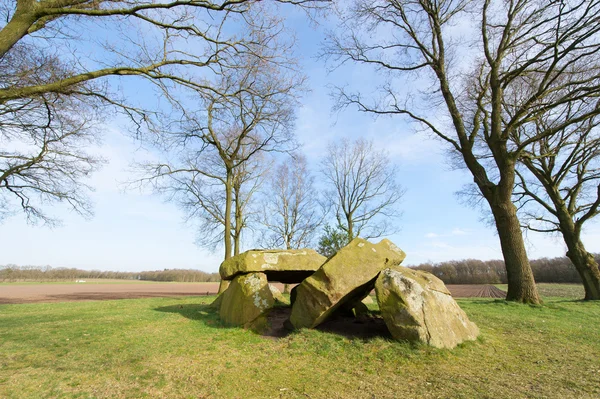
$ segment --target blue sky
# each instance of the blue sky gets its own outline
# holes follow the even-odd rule
[[[315,173],[328,141],[343,137],[373,139],[376,145],[389,151],[392,161],[398,165],[398,179],[407,191],[399,206],[404,216],[398,220],[400,232],[388,237],[407,253],[406,265],[466,258],[489,259],[501,258],[498,240],[492,228],[482,222],[479,210],[462,205],[455,193],[472,180],[466,171],[450,170],[445,155],[445,145],[420,133],[415,133],[413,127],[400,118],[381,118],[376,120],[351,108],[334,115],[328,87],[332,84],[347,85],[367,91],[377,83],[376,75],[368,69],[350,65],[328,74],[323,61],[315,59],[327,22],[318,28],[310,27],[302,13],[291,12],[290,27],[296,31],[301,59],[311,90],[302,100],[302,106],[297,113],[297,139],[304,144],[303,150]],[[193,245],[197,231],[182,222],[182,213],[174,205],[146,192],[126,190],[122,183],[132,178],[128,169],[131,162],[148,156],[136,141],[126,134],[117,122],[104,125],[104,145],[93,150],[106,158],[110,162],[89,180],[96,190],[91,196],[95,206],[95,216],[88,221],[59,205],[50,212],[63,220],[63,225],[53,229],[27,225],[21,213],[7,219],[0,225],[0,264],[45,265],[91,269],[134,271],[170,268],[191,268],[212,272],[217,271],[222,256],[220,248],[214,253]],[[560,237],[529,233],[527,237],[530,258],[561,256],[566,252]],[[589,251],[600,252],[600,227],[596,224],[589,225],[583,237]],[[147,91],[129,82],[125,85],[128,96],[140,96]]]

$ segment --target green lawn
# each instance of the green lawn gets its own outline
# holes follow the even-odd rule
[[[549,398],[600,398],[600,303],[587,303],[561,298],[545,298],[544,306],[534,307],[484,299],[460,300],[460,304],[482,331],[481,339],[449,351],[426,348],[380,338],[364,341],[312,330],[304,330],[280,339],[264,338],[246,330],[221,327],[216,314],[207,306],[212,297],[188,297],[90,302],[10,305],[0,305],[0,398]]]
[[[538,283],[537,285],[539,293],[542,297],[556,297],[565,298],[580,299],[584,298],[585,292],[582,284],[560,284],[542,283]],[[496,286],[502,290],[507,291],[507,284],[497,284]]]

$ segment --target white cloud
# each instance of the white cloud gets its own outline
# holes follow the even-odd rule
[[[403,129],[398,128],[388,134],[379,141],[381,148],[389,152],[391,159],[403,165],[409,164],[413,165],[430,164],[435,163],[439,164],[443,163],[445,149],[442,143],[422,132],[412,132],[412,128],[408,127]],[[395,122],[400,122],[398,117]]]
[[[97,190],[90,195],[95,207],[95,216],[89,221],[61,207],[54,207],[48,212],[64,221],[64,225],[53,229],[37,226],[28,226],[20,213],[6,220],[0,227],[0,240],[3,244],[3,249],[0,253],[0,264],[43,265],[74,267],[89,269],[135,271],[169,268],[193,268],[213,272],[217,270],[222,259],[221,252],[215,253],[196,247],[194,241],[197,233],[192,227],[182,224],[182,215],[175,205],[166,203],[160,198],[135,191],[124,191],[120,183],[130,178],[128,167],[138,147],[131,139],[119,133],[117,129],[107,126],[107,136],[103,146],[89,150],[106,157],[110,164],[90,177],[89,184]]]
[[[430,246],[434,248],[438,248],[448,250],[453,250],[454,248],[454,247],[447,243],[442,241],[434,241],[432,242],[431,242]]]
[[[437,238],[444,237],[463,236],[468,235],[470,234],[469,230],[460,228],[454,228],[451,232],[447,233],[437,233],[431,232],[426,234],[425,237],[428,238]]]

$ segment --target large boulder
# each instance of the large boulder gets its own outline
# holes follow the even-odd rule
[[[266,312],[274,306],[275,302],[273,295],[268,283],[266,275],[262,273],[248,273],[250,274],[241,275],[233,279],[226,291],[221,294],[220,317],[224,324],[230,326],[242,326],[248,328],[253,328],[265,324],[266,320]]]
[[[327,259],[312,249],[301,249],[299,250],[250,250],[224,261],[220,267],[219,272],[223,280],[231,280],[239,275],[255,272],[265,273],[269,281],[276,281],[284,283],[299,283],[318,269]]]
[[[432,274],[402,267],[387,268],[381,272],[375,284],[376,296],[382,316],[390,332],[394,339],[421,342],[439,348],[453,348],[461,342],[469,340],[475,340],[479,334],[477,326],[469,320],[467,316],[452,297],[443,282]]]
[[[386,238],[376,245],[360,238],[356,238],[331,258],[317,271],[292,290],[293,303],[290,321],[295,328],[314,328],[323,322],[337,309],[346,303],[353,304],[362,300],[374,287],[375,280],[382,269],[399,265],[404,259],[406,254]]]

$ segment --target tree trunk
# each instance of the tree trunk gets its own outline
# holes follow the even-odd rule
[[[227,170],[226,175],[226,184],[225,188],[226,192],[225,204],[224,225],[224,245],[225,249],[224,260],[231,258],[232,247],[231,226],[232,201],[233,179],[233,174],[231,170]]]
[[[2,57],[20,40],[27,35],[29,30],[35,22],[37,18],[33,9],[35,8],[36,2],[31,0],[21,0],[17,2],[17,7],[15,13],[10,20],[0,31],[0,57]]]
[[[224,223],[224,245],[225,249],[224,260],[231,258],[232,243],[231,240],[231,220],[232,198],[232,194],[233,178],[231,170],[227,170],[225,190],[226,190],[225,208]],[[226,290],[229,285],[229,281],[221,280],[219,288],[219,294]]]
[[[540,300],[538,294],[537,289],[526,251],[522,233],[516,211],[515,207],[509,199],[503,201],[499,200],[490,202],[491,209],[495,220],[507,272],[508,286],[508,290],[506,300],[532,304],[539,304]]]
[[[585,290],[585,300],[600,300],[600,271],[597,263],[594,258],[586,249],[570,218],[569,222],[560,225],[563,238],[568,249],[566,255],[571,261],[581,277]]]
[[[236,233],[234,236],[234,256],[240,254],[240,234],[241,233],[237,232]]]
[[[348,231],[347,229],[348,235],[348,242],[352,241],[354,239],[353,222],[352,217],[351,215],[347,215],[347,219]]]
[[[240,187],[235,187],[235,222],[234,233],[235,231],[234,238],[234,255],[239,255],[241,250],[241,246],[240,242],[241,238],[241,231],[243,227],[243,220],[240,199]]]

